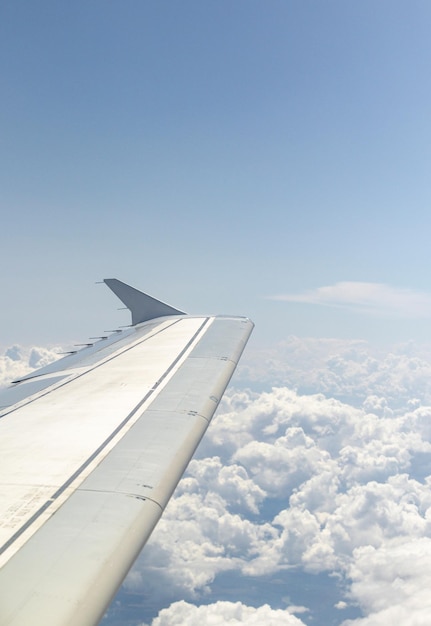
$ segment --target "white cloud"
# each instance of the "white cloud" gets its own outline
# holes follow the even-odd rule
[[[329,454],[315,445],[311,437],[307,436],[301,428],[294,427],[287,429],[285,435],[276,439],[274,443],[255,441],[248,443],[234,454],[233,459],[242,464],[250,471],[258,485],[266,491],[267,495],[277,496],[282,494],[287,496],[294,487],[300,484],[315,472],[317,467],[321,472],[330,460]]]
[[[257,608],[245,605],[239,602],[234,603],[220,601],[213,604],[197,606],[181,601],[173,604],[168,608],[161,611],[158,617],[153,620],[151,626],[185,626],[200,626],[205,623],[214,626],[236,625],[251,626],[293,626],[305,626],[301,620],[285,610],[273,609],[269,605],[264,605]]]
[[[253,481],[249,477],[244,467],[240,465],[232,464],[227,466],[223,465],[219,457],[211,457],[199,462],[192,459],[188,468],[187,477],[181,481],[177,494],[202,492],[202,486],[208,491],[213,491],[230,504],[231,508],[247,509],[253,513],[258,513],[258,505],[266,498],[266,493]]]
[[[37,368],[41,368],[58,359],[61,349],[58,347],[47,348],[41,347],[26,347],[15,345],[6,349],[0,357],[0,388],[5,386],[13,380],[22,376]]]
[[[296,294],[285,294],[272,297],[272,299],[301,303],[316,304],[326,306],[348,308],[357,311],[375,315],[393,316],[410,318],[431,317],[431,294],[415,291],[410,289],[396,288],[380,283],[345,281]]]
[[[360,409],[322,395],[300,395],[291,389],[278,388],[260,394],[230,391],[224,402],[225,412],[217,417],[206,437],[206,450],[218,455],[194,460],[189,474],[180,485],[149,545],[149,552],[141,560],[142,583],[156,572],[163,578],[164,587],[174,586],[192,595],[210,591],[213,579],[228,571],[250,578],[281,574],[292,569],[313,574],[328,572],[354,581],[347,595],[339,598],[338,607],[360,606],[369,617],[381,609],[371,603],[361,585],[363,578],[363,550],[371,549],[385,554],[394,541],[407,552],[431,536],[431,498],[428,479],[421,481],[414,477],[415,458],[431,457],[429,417],[431,410],[427,407],[400,410],[396,416],[384,398],[369,397]],[[408,578],[412,581],[416,576],[414,563]],[[269,514],[265,512],[267,502],[272,502]],[[335,609],[341,621],[344,615]],[[417,571],[418,586],[422,575]],[[253,516],[257,506],[260,516]],[[147,569],[149,554],[151,569]],[[384,584],[380,593],[386,593]]]
[[[350,573],[352,578],[351,597],[362,604],[367,614],[365,618],[354,620],[346,620],[342,626],[385,626],[396,623],[406,626],[429,626],[431,611],[431,598],[429,592],[431,584],[431,540],[428,536],[414,541],[401,541],[398,537],[377,549],[371,546],[364,546],[356,550]]]
[[[382,402],[388,409],[412,407],[422,404],[431,404],[431,346],[406,343],[383,349],[379,349],[365,341],[351,340],[304,338],[292,336],[270,348],[260,349],[250,347],[244,355],[236,380],[248,385],[289,387],[297,390],[303,394],[314,394],[320,392],[326,396],[346,399],[349,404],[361,405],[370,396],[375,396],[373,402]],[[238,396],[238,408],[241,408],[241,401]],[[378,409],[374,406],[373,411]]]
[[[205,596],[207,603],[202,606],[176,602],[153,619],[152,626],[174,625],[178,623],[286,624],[298,626],[303,623],[292,615],[294,607],[306,605],[311,610],[302,618],[322,626],[320,608],[313,605],[313,595],[298,598],[287,584],[280,594],[289,610],[247,606],[268,603],[264,595],[258,597],[248,588],[261,589],[259,580],[283,580],[283,576],[330,575],[342,583],[339,593],[328,599],[333,612],[331,619],[348,626],[381,626],[397,621],[407,626],[428,625],[431,606],[425,591],[430,585],[431,557],[431,415],[428,355],[410,345],[378,355],[363,343],[290,339],[286,345],[295,358],[290,360],[291,373],[297,368],[298,381],[307,375],[307,363],[313,360],[315,380],[324,380],[339,392],[339,400],[320,393],[301,393],[283,385],[264,392],[230,390],[187,473],[126,584],[128,590],[149,597],[161,608],[180,598],[196,601]],[[51,350],[12,348],[0,360],[7,374],[30,368],[30,363],[44,364],[55,355]],[[221,598],[212,596],[215,585],[226,577],[235,580],[235,590],[241,590],[241,602],[209,602]],[[362,617],[351,618],[353,605],[362,608]],[[361,397],[351,391],[360,387]]]
[[[170,502],[151,539],[142,555],[142,567],[138,566],[126,582],[134,589],[141,588],[153,594],[172,597],[173,593],[179,593],[182,597],[195,598],[198,592],[207,591],[216,576],[224,572],[241,569],[253,558],[262,553],[267,542],[276,538],[278,532],[269,522],[257,523],[243,515],[229,511],[231,506],[215,491],[205,485],[205,466],[212,463],[212,459],[204,459],[199,463],[202,467],[200,474],[201,483],[194,485],[195,491],[190,493],[191,482],[186,478],[180,484],[178,493]],[[233,507],[237,504],[234,498]]]

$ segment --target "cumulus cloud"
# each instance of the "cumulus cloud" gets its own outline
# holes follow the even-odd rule
[[[426,626],[430,623],[431,607],[431,598],[429,592],[431,581],[431,540],[428,536],[412,541],[395,538],[379,549],[372,546],[363,546],[356,551],[350,574],[352,578],[351,595],[364,606],[367,616],[361,619],[344,621],[341,626],[386,626],[397,622],[405,626]]]
[[[143,555],[143,567],[136,567],[125,583],[132,589],[141,588],[153,594],[171,598],[177,594],[182,597],[197,598],[197,592],[208,592],[215,577],[225,572],[242,569],[243,565],[250,559],[261,553],[264,545],[267,541],[276,537],[278,531],[269,523],[257,524],[246,516],[231,511],[236,505],[235,497],[231,505],[213,488],[217,489],[217,485],[208,486],[205,479],[208,466],[213,466],[213,459],[205,459],[193,465],[200,465],[199,478],[193,482],[187,478],[182,481],[176,494],[170,503]],[[260,494],[262,489],[255,485],[251,490]]]
[[[15,345],[6,349],[3,354],[0,354],[0,388],[5,386],[15,379],[26,374],[35,369],[43,367],[58,359],[61,348],[57,347],[48,348],[44,347],[26,347]]]
[[[182,626],[186,624],[190,626],[200,626],[205,623],[214,626],[236,625],[251,626],[260,626],[264,624],[268,626],[304,626],[304,622],[285,610],[272,609],[269,605],[264,605],[257,608],[245,605],[239,602],[234,603],[220,601],[213,604],[198,606],[181,601],[173,604],[168,608],[161,611],[158,617],[153,620],[151,626]]]
[[[299,303],[317,304],[325,306],[347,308],[360,312],[375,315],[392,316],[412,318],[431,317],[431,294],[403,288],[396,288],[381,283],[346,281],[296,294],[288,294],[273,296],[272,299]]]
[[[303,394],[314,394],[321,391],[325,396],[346,399],[348,403],[361,406],[368,397],[374,396],[373,402],[382,404],[378,410],[376,404],[372,411],[399,408],[403,410],[408,405],[431,404],[431,346],[412,342],[395,345],[384,348],[378,348],[366,341],[333,339],[301,338],[292,336],[273,346],[265,348],[249,348],[243,358],[236,380],[241,384],[261,387],[266,386],[285,386],[295,389]]]
[[[332,623],[342,626],[381,626],[397,621],[407,626],[428,625],[431,606],[426,591],[431,583],[431,418],[429,356],[424,348],[420,352],[410,345],[377,354],[365,343],[290,339],[278,355],[280,362],[287,349],[293,355],[287,370],[292,382],[296,365],[296,381],[305,380],[308,363],[314,363],[309,372],[318,393],[285,383],[267,390],[229,389],[221,408],[147,546],[127,580],[124,589],[144,599],[143,604],[156,608],[146,621],[153,626],[168,626],[181,623],[284,624],[299,626],[311,622],[319,626]],[[10,379],[35,364],[43,365],[57,356],[54,351],[16,347],[6,350],[0,362]],[[301,592],[312,577],[321,584],[324,575],[332,584],[332,591],[324,594]],[[269,603],[264,583],[281,590]],[[336,390],[338,398],[322,392],[322,379],[329,390]],[[109,612],[103,623],[110,624]]]
[[[176,586],[177,592],[198,598],[201,593],[210,593],[213,581],[227,572],[237,572],[238,577],[282,576],[291,570],[316,575],[327,572],[343,580],[344,590],[332,605],[341,625],[344,611],[351,607],[360,607],[364,617],[346,620],[346,624],[385,624],[364,619],[388,619],[397,577],[407,588],[420,588],[423,583],[424,558],[419,563],[413,555],[431,540],[431,442],[427,416],[431,416],[429,407],[413,407],[408,403],[396,412],[390,410],[382,398],[369,397],[362,407],[356,407],[320,394],[302,395],[289,388],[276,388],[271,391],[260,393],[232,390],[224,401],[224,409],[207,433],[205,455],[211,450],[213,455],[196,459],[179,487],[137,568],[144,590],[155,573],[162,588]],[[387,569],[395,548],[413,556],[408,571],[399,564]],[[423,476],[416,476],[416,459],[427,459]],[[378,578],[380,561],[385,563],[389,584]],[[372,554],[377,566],[367,571],[366,558]],[[320,625],[317,607],[311,608],[312,619]],[[372,589],[380,603],[373,601]],[[401,595],[398,603],[405,608]]]

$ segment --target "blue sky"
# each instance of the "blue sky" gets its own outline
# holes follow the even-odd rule
[[[92,283],[104,277],[118,277],[181,308],[195,312],[235,312],[247,314],[257,322],[256,341],[278,341],[287,331],[304,335],[387,338],[429,337],[429,319],[384,321],[314,305],[267,300],[265,296],[296,294],[345,281],[374,283],[429,293],[430,119],[429,41],[430,5],[425,2],[372,1],[284,2],[166,2],[162,1],[28,2],[2,2],[0,21],[2,96],[0,101],[2,229],[1,233],[2,291],[9,305],[0,312],[5,344],[9,341],[61,341],[94,333],[101,318],[109,325],[117,323],[114,301]]]
[[[257,324],[231,390],[159,526],[104,621],[107,626],[147,624],[154,626],[234,622],[243,624],[381,626],[396,622],[410,626],[430,623],[431,502],[430,498],[431,332],[430,240],[431,89],[430,2],[378,0],[191,1],[2,1],[0,8],[0,197],[1,327],[0,384],[56,357],[57,348],[130,322],[109,289],[94,282],[114,276],[189,312],[246,314]]]

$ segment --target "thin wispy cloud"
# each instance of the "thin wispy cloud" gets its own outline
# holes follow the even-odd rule
[[[431,294],[403,288],[397,288],[381,283],[346,281],[294,294],[284,294],[271,297],[271,299],[290,302],[314,304],[326,306],[348,308],[355,311],[382,316],[392,316],[414,318],[431,317]]]

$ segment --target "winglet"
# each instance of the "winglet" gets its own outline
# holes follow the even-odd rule
[[[126,306],[131,311],[132,317],[132,326],[158,317],[173,315],[184,315],[185,313],[166,304],[116,279],[104,279],[104,282]]]

